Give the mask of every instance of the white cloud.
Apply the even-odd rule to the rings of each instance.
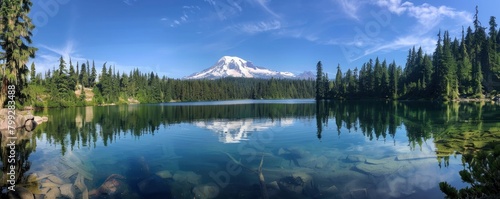
[[[415,29],[422,33],[426,33],[431,30],[439,24],[446,17],[458,20],[461,24],[472,23],[472,15],[465,11],[457,11],[451,7],[443,6],[436,7],[431,5],[427,3],[420,5],[416,5],[412,2],[408,2],[401,3],[401,0],[377,0],[376,3],[378,5],[386,8],[391,12],[400,15],[407,13],[407,15],[416,19],[419,25]]]
[[[432,53],[434,50],[437,40],[429,37],[419,37],[411,35],[410,36],[406,36],[397,38],[393,41],[390,43],[383,45],[378,46],[365,50],[365,51],[364,55],[368,55],[379,51],[394,50],[396,50],[404,48],[408,48],[414,46],[418,46],[422,47],[422,50],[427,53]]]
[[[343,0],[336,0],[336,1],[342,8],[342,9],[346,15],[347,14],[350,18],[357,20],[359,20],[359,18],[357,14],[359,6],[360,6],[357,1]]]
[[[256,23],[248,23],[240,25],[237,25],[235,28],[239,31],[241,31],[247,33],[252,34],[270,31],[275,30],[277,30],[281,28],[281,24],[279,21],[275,20],[270,20],[272,21],[263,21]]]

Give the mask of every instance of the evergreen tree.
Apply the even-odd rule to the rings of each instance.
[[[13,0],[5,1],[0,1],[0,42],[2,52],[0,52],[0,61],[2,70],[0,70],[1,91],[0,100],[0,105],[3,106],[7,99],[8,88],[14,84],[16,92],[14,92],[15,97],[22,102],[25,100],[21,91],[26,87],[29,70],[26,64],[29,60],[29,58],[34,58],[37,49],[29,45],[32,43],[31,38],[34,27],[30,18],[28,15],[31,9],[32,3],[28,0]]]
[[[460,93],[468,94],[472,93],[471,83],[472,79],[472,64],[470,61],[466,43],[465,42],[464,30],[462,30],[462,38],[459,53],[460,53],[458,63],[458,76],[460,87],[459,92],[460,90]]]
[[[319,61],[316,66],[317,70],[316,81],[316,100],[320,100],[324,99],[325,95],[325,89],[323,85],[324,85],[323,70],[321,61]]]
[[[30,72],[30,78],[31,82],[36,84],[37,83],[36,74],[35,63],[33,62],[31,63]]]
[[[398,82],[399,78],[397,69],[395,61],[394,61],[390,64],[389,65],[389,86],[390,84],[389,90],[389,94],[390,98],[394,100],[398,98]]]
[[[342,82],[342,73],[340,68],[340,64],[338,64],[337,69],[335,80],[335,88],[337,96],[334,97],[339,98],[343,98],[345,93],[344,92],[344,86]]]
[[[70,58],[69,66],[70,64],[69,68],[69,72],[68,87],[73,90],[76,88],[76,83],[78,79],[78,78],[75,71],[74,67],[72,63],[72,61]]]
[[[89,82],[88,86],[91,87],[95,86],[96,84],[97,76],[97,72],[95,67],[95,63],[93,60],[92,65],[92,67],[91,72],[89,76]],[[90,70],[89,69],[89,65],[87,65],[87,74]]]
[[[82,85],[82,87],[89,87],[88,80],[88,74],[86,69],[87,67],[85,63],[83,63],[81,67],[81,69],[79,75],[79,81]]]

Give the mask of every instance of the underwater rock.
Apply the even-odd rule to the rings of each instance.
[[[279,186],[277,181],[273,181],[267,184],[268,189],[280,190]]]
[[[33,193],[32,193],[27,189],[23,187],[16,187],[15,190],[17,191],[9,191],[8,194],[7,193],[9,199],[34,199],[35,197]]]
[[[60,187],[59,188],[61,192],[61,195],[68,198],[75,198],[75,189],[73,185],[74,184],[65,184]]]
[[[216,197],[219,193],[219,189],[216,185],[212,185],[208,184],[206,185],[198,185],[193,188],[192,193],[193,193],[195,198],[198,199],[211,199]]]
[[[53,187],[55,188],[51,188],[45,195],[45,198],[56,198],[61,196],[61,195],[60,191],[58,187]]]
[[[89,194],[90,196],[111,195],[122,193],[127,190],[127,187],[125,182],[122,181],[126,178],[122,176],[117,174],[111,174],[105,181],[98,189],[90,191]]]
[[[290,176],[280,179],[278,183],[280,190],[296,194],[304,194],[308,196],[314,196],[319,193],[319,191],[316,185],[314,184],[313,179],[310,175],[302,172],[297,172],[299,173],[295,173]]]
[[[198,185],[199,184],[201,179],[201,175],[199,175],[191,171],[188,172],[184,171],[177,171],[173,176],[174,181],[183,182],[188,182],[194,185]]]
[[[155,174],[164,179],[172,178],[173,177],[171,173],[167,170],[161,170],[163,171],[159,171],[155,173]]]
[[[170,189],[167,183],[160,177],[156,175],[152,175],[138,183],[137,185],[141,194],[149,194],[166,193],[170,192]]]
[[[346,160],[346,162],[356,163],[357,162],[365,162],[366,158],[364,156],[358,155],[348,155],[345,160]]]
[[[63,180],[60,178],[52,174],[51,173],[48,177],[47,175],[47,179],[56,184],[62,185],[63,184],[64,184]]]

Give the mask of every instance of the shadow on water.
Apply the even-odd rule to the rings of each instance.
[[[186,104],[177,106],[141,105],[73,108],[44,110],[44,114],[49,116],[49,122],[41,125],[31,133],[19,132],[26,137],[16,142],[16,178],[18,187],[24,187],[33,193],[44,195],[52,194],[50,186],[59,188],[61,195],[64,185],[69,183],[75,197],[83,197],[106,185],[117,188],[108,191],[114,194],[99,197],[126,198],[193,198],[195,188],[203,189],[204,194],[214,194],[219,198],[259,198],[262,190],[255,174],[246,170],[231,178],[231,183],[224,187],[212,187],[206,182],[212,182],[208,172],[226,170],[226,164],[229,160],[224,154],[201,151],[187,152],[192,146],[176,145],[175,153],[163,148],[163,157],[157,157],[157,151],[136,152],[147,156],[129,154],[116,158],[109,158],[104,154],[91,156],[85,151],[92,151],[118,142],[125,137],[140,139],[145,135],[155,135],[172,125],[196,123],[202,121],[260,119],[275,122],[290,118],[300,118],[316,124],[315,132],[309,135],[322,143],[332,142],[335,137],[346,139],[351,134],[360,134],[367,142],[396,144],[398,136],[407,139],[409,151],[419,152],[431,145],[432,154],[423,156],[419,153],[365,155],[370,153],[364,145],[353,145],[366,151],[349,150],[344,147],[341,152],[334,148],[307,148],[308,144],[278,145],[279,139],[262,148],[266,154],[263,170],[271,198],[363,198],[383,197],[394,198],[416,197],[426,195],[424,188],[412,188],[412,183],[428,183],[431,176],[425,176],[418,179],[407,179],[410,173],[418,171],[412,163],[431,159],[434,166],[450,167],[450,157],[493,150],[493,143],[500,141],[500,106],[482,103],[470,103],[392,102],[380,101],[358,102],[333,101],[313,103],[210,105],[196,105]],[[51,157],[44,159],[33,159],[33,165],[37,165],[37,177],[33,178],[32,166],[28,156],[37,148],[36,140],[43,140],[56,147],[58,154],[45,155]],[[2,187],[6,189],[5,179],[9,171],[8,156],[9,151],[6,140],[2,137]],[[76,163],[70,164],[62,162],[60,157],[67,157]],[[47,166],[44,162],[59,161],[61,165]],[[244,163],[249,167],[256,168],[256,161]],[[232,145],[222,145],[221,150],[231,148]],[[195,159],[198,152],[206,155]],[[425,186],[437,188],[437,183]],[[248,158],[242,155],[235,158]],[[121,175],[123,179],[112,174]],[[223,131],[230,134],[234,131]],[[255,146],[253,150],[261,149]],[[41,176],[44,171],[47,175]]]

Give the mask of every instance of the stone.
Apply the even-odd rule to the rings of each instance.
[[[337,194],[339,192],[338,188],[334,185],[333,185],[329,187],[325,190],[325,193],[330,194]]]
[[[286,192],[290,192],[296,194],[304,194],[308,196],[313,196],[318,195],[319,191],[317,187],[313,181],[313,179],[309,174],[302,172],[298,172],[293,174],[290,176],[280,179],[278,183],[280,190],[282,190]]]
[[[152,175],[138,183],[137,187],[138,186],[140,193],[145,194],[153,194],[164,193],[168,193],[170,192],[170,188],[166,182],[160,177],[156,175]]]
[[[63,180],[60,178],[52,174],[51,174],[46,178],[49,180],[55,183],[60,185],[64,184]]]
[[[192,193],[193,193],[195,198],[198,199],[212,199],[216,197],[219,193],[219,187],[213,184],[209,184],[207,185],[198,185],[193,188]]]
[[[167,170],[161,170],[163,171],[159,171],[155,173],[155,174],[164,179],[172,178],[173,177],[171,173]]]
[[[267,187],[269,189],[280,190],[279,186],[277,181],[273,181],[269,183],[268,182]]]
[[[346,162],[356,163],[357,162],[365,162],[366,158],[364,156],[358,155],[348,155],[346,158]]]
[[[199,175],[191,171],[188,172],[184,171],[177,171],[173,176],[174,181],[183,182],[188,182],[194,185],[198,185],[199,184],[201,179],[201,175]]]
[[[27,189],[23,187],[17,187],[16,186],[15,191],[9,191],[7,195],[8,195],[8,198],[13,199],[34,199],[35,197],[33,193],[32,193]]]
[[[68,198],[75,198],[75,189],[73,185],[71,184],[65,184],[60,187],[59,188],[61,192],[61,195]]]
[[[45,198],[57,198],[61,196],[61,193],[58,187],[54,187],[52,188],[45,194]]]

